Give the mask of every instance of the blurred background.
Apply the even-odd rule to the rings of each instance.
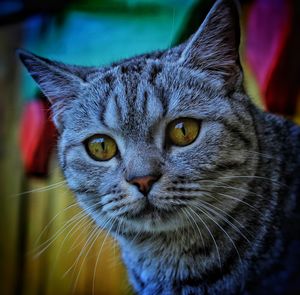
[[[56,132],[49,118],[48,103],[16,58],[15,49],[25,48],[39,55],[73,64],[86,65],[105,65],[117,60],[153,50],[168,48],[183,41],[197,29],[214,2],[209,0],[58,0],[0,0],[0,294],[108,294],[133,294],[127,282],[126,272],[121,262],[118,248],[112,239],[99,231],[77,206],[73,197],[65,185],[56,161]],[[241,52],[245,76],[245,86],[254,102],[260,107],[300,123],[300,1],[284,0],[241,1],[242,41]]]

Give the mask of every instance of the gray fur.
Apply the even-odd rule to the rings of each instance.
[[[138,294],[281,294],[275,282],[286,292],[299,288],[293,279],[300,269],[298,264],[291,268],[289,262],[290,249],[297,245],[296,231],[287,230],[297,217],[296,203],[299,192],[300,148],[300,129],[286,120],[260,111],[250,101],[243,88],[242,72],[238,57],[239,35],[238,14],[234,2],[229,0],[218,0],[199,30],[185,43],[172,49],[131,58],[104,68],[89,68],[65,65],[42,58],[24,51],[19,52],[20,58],[52,104],[54,121],[60,133],[59,144],[59,158],[65,176],[79,203],[100,227],[108,229],[119,242],[131,283]],[[201,130],[199,136],[191,145],[180,147],[168,145],[165,139],[167,123],[179,117],[189,117],[201,120]],[[98,162],[88,156],[82,141],[95,134],[106,134],[115,139],[120,153],[107,162]],[[125,180],[133,177],[162,174],[146,197],[133,185]],[[300,257],[299,252],[292,250],[296,262]]]

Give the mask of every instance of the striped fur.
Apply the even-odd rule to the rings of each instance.
[[[20,51],[20,57],[45,94],[53,104],[54,121],[60,133],[59,146],[59,157],[64,174],[79,203],[101,228],[108,229],[121,245],[123,259],[128,269],[129,278],[137,293],[146,295],[163,294],[290,294],[298,291],[297,278],[299,267],[298,227],[294,223],[298,217],[296,200],[299,194],[300,146],[300,129],[284,119],[260,111],[252,104],[244,91],[240,64],[238,56],[239,36],[238,16],[234,1],[220,0],[214,6],[201,27],[186,43],[169,50],[142,55],[101,68],[88,68],[69,66],[42,58],[24,51]],[[173,120],[182,117],[191,117],[201,121],[200,136],[190,145],[181,148],[166,143],[166,126]],[[84,140],[95,134],[107,134],[116,140],[119,152],[114,158],[105,162],[97,162],[89,157],[83,145]],[[146,197],[125,179],[141,176],[162,174]]]

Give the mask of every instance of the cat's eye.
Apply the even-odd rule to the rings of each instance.
[[[96,134],[89,138],[85,141],[85,145],[88,153],[90,157],[97,161],[107,161],[114,157],[116,155],[117,151],[117,147],[116,143],[112,138],[107,135],[100,134]]]
[[[167,134],[168,138],[172,145],[173,144],[179,146],[185,146],[190,144],[195,141],[199,133],[200,128],[200,124],[198,120],[191,118],[179,118],[169,123],[169,124],[167,128]]]

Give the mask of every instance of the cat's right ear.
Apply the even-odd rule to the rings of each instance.
[[[36,82],[44,94],[49,100],[52,105],[52,107],[54,114],[54,122],[59,129],[59,116],[63,111],[64,107],[68,104],[68,102],[76,97],[76,95],[85,84],[84,80],[80,76],[78,71],[76,72],[74,66],[69,66],[59,62],[53,61],[49,59],[41,57],[22,49],[18,49],[17,53],[22,62],[32,77]]]

